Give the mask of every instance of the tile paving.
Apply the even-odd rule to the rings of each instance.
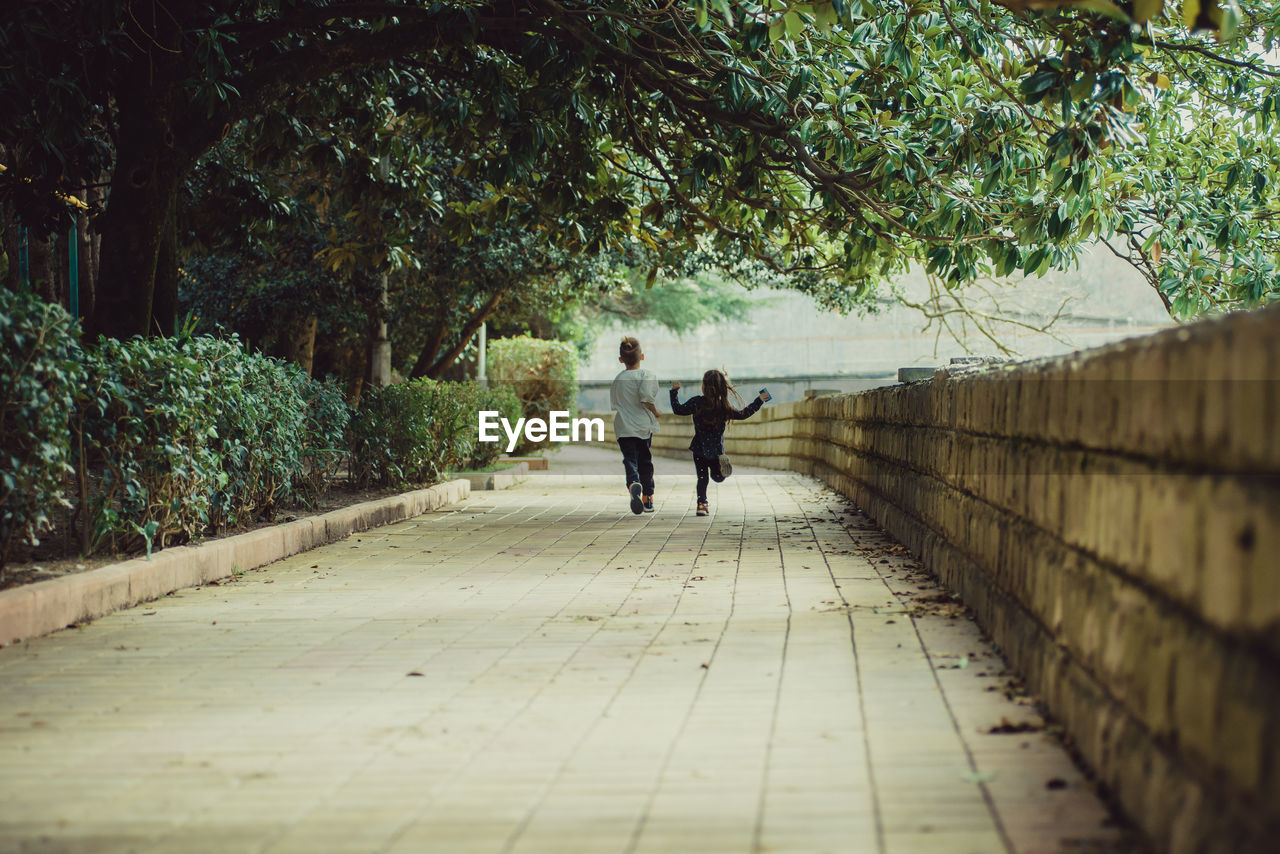
[[[1042,731],[988,735],[1002,721],[1040,723],[1032,705],[1006,695],[1001,661],[959,609],[923,605],[939,592],[906,555],[842,498],[806,477],[741,469],[713,491],[711,517],[694,516],[692,466],[660,460],[657,514],[631,515],[607,453],[579,450],[514,490],[475,494],[465,503],[308,552],[218,585],[194,589],[0,652],[0,854],[39,852],[255,852],[521,852],[798,852],[1069,852],[1130,850],[1127,840],[1058,743]]]

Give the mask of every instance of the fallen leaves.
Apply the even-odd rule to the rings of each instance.
[[[1000,723],[985,730],[989,734],[1017,734],[1043,731],[1045,727],[1042,723],[1037,723],[1030,721],[1013,722],[1006,717],[1002,717]]]

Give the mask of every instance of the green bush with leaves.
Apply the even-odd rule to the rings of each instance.
[[[417,380],[409,382],[365,390],[349,425],[350,478],[356,486],[387,486],[400,483],[422,483],[435,479],[439,472],[438,456],[427,414],[433,380]]]
[[[294,387],[306,406],[300,450],[301,456],[301,468],[294,476],[292,488],[295,497],[313,504],[334,478],[346,455],[345,435],[352,413],[340,383],[332,378],[317,380],[299,370],[294,375]]]
[[[259,518],[272,519],[278,502],[290,497],[292,483],[303,471],[302,441],[304,436],[307,404],[297,387],[298,367],[244,349],[237,338],[189,337],[183,343],[186,352],[207,368],[212,402],[215,410],[215,430],[212,446],[223,474],[212,497],[209,524],[214,531],[236,526]]]
[[[317,392],[303,391],[313,382],[296,366],[246,350],[238,340],[182,334],[169,339],[101,339],[88,357],[89,379],[82,405],[82,429],[90,467],[101,475],[90,501],[91,535],[86,539],[89,551],[105,546],[114,550],[153,549],[272,515],[295,488],[312,489],[326,477],[307,468],[309,442],[323,444],[332,455],[345,426],[348,409],[332,388]],[[337,463],[327,458],[323,470],[330,473]]]
[[[490,380],[512,388],[523,403],[523,417],[548,419],[548,413],[554,410],[570,412],[570,417],[576,416],[578,355],[574,346],[568,342],[539,339],[526,335],[489,342],[487,368]],[[523,453],[546,446],[550,442],[530,443],[522,440],[516,453]]]
[[[496,409],[511,417],[520,411],[514,392],[480,386],[472,382],[447,382],[423,378],[367,391],[349,426],[351,478],[356,485],[422,484],[439,480],[443,473],[491,463],[501,451],[500,444],[478,443],[477,416],[480,409]]]
[[[37,545],[40,534],[51,525],[50,514],[55,506],[68,506],[62,487],[71,471],[70,423],[77,390],[85,378],[76,322],[60,307],[42,302],[36,295],[0,289],[0,442],[0,566],[4,565],[15,536]]]
[[[478,442],[478,412],[483,411],[497,411],[513,425],[522,415],[524,405],[514,390],[508,386],[495,384],[485,385],[475,384],[473,388],[474,400],[472,407],[472,428],[477,437],[470,457],[466,462],[466,469],[482,469],[492,464],[505,451],[505,440],[498,442]]]
[[[204,532],[209,522],[213,496],[228,483],[215,448],[220,407],[213,388],[210,366],[199,361],[182,338],[134,338],[122,341],[104,338],[87,354],[88,375],[81,413],[81,427],[89,465],[102,473],[90,506],[89,552],[105,546],[113,550],[159,547],[188,540]]]

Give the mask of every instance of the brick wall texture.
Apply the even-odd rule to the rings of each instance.
[[[1043,701],[1114,799],[1146,832],[1158,850],[1174,852],[1273,851],[1280,834],[1280,312],[1280,307],[1235,314],[1061,358],[971,371],[937,371],[932,380],[769,407],[728,430],[726,449],[737,464],[791,469],[814,475],[849,497],[924,561],[971,609],[1013,666]],[[692,425],[667,415],[654,452],[685,456]]]

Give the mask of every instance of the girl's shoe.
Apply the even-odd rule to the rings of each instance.
[[[726,478],[731,475],[733,468],[731,463],[727,455],[721,455],[718,459],[719,468],[722,476]]]
[[[655,512],[655,508],[652,495],[645,495],[643,498],[643,511],[647,513]]]
[[[709,512],[707,502],[698,502],[697,504],[696,515],[701,517],[702,516],[707,516]]]
[[[630,500],[630,508],[633,513],[637,515],[642,513],[644,508],[642,497],[642,485],[639,483],[633,483],[629,486]]]

